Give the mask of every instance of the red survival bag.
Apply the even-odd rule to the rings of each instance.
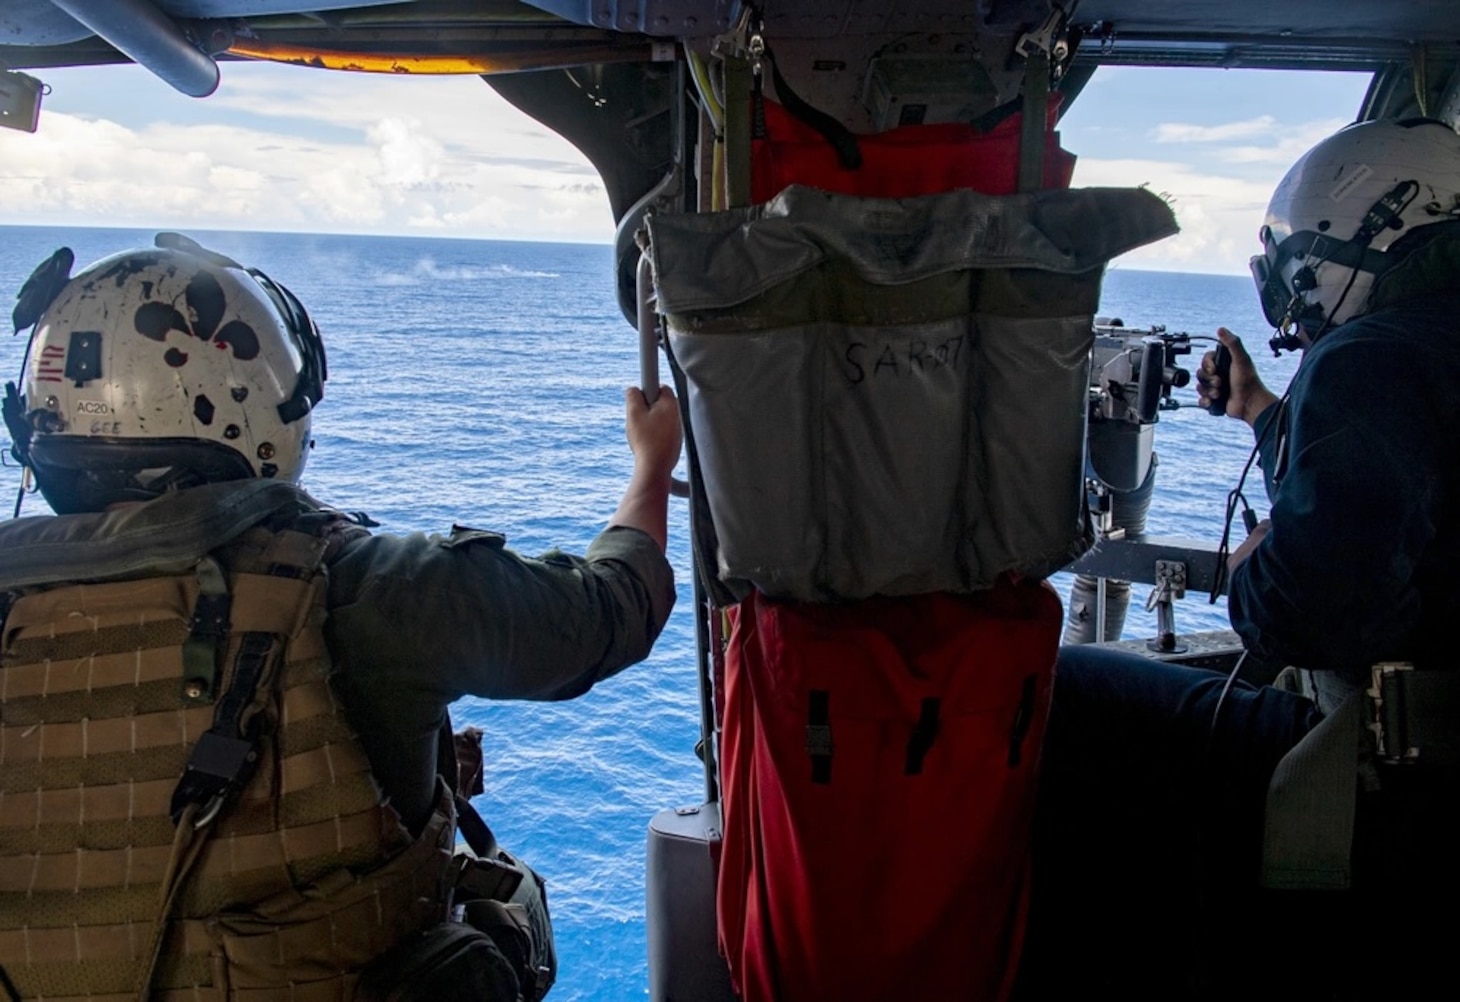
[[[1037,763],[1047,717],[1062,616],[1059,599],[1045,583],[1023,582],[968,596],[935,594],[830,605],[773,602],[756,593],[731,611],[721,756],[724,833],[716,894],[721,946],[737,989],[747,1002],[855,999],[999,999],[1007,995],[1017,966],[1028,891],[1029,845]]]
[[[837,150],[821,133],[776,102],[765,99],[762,105],[764,135],[751,140],[752,201],[764,203],[790,184],[805,184],[841,194],[890,198],[902,198],[966,188],[987,194],[1010,194],[1017,190],[1022,114],[1017,110],[985,130],[963,122],[904,126],[883,133],[845,137],[856,144],[861,162],[854,170],[842,164]],[[1067,188],[1070,183],[1077,157],[1061,148],[1058,132],[1054,130],[1062,95],[1054,94],[1049,101],[1043,155],[1044,188]]]

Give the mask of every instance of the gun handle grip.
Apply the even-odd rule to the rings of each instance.
[[[1232,358],[1230,350],[1224,345],[1219,343],[1216,349],[1214,358],[1215,368],[1215,375],[1220,379],[1221,383],[1217,396],[1211,400],[1207,408],[1209,414],[1216,416],[1224,415],[1230,396],[1230,373]]]

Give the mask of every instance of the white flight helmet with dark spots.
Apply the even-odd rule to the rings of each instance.
[[[259,477],[298,482],[309,447],[311,411],[322,395],[326,375],[324,351],[317,330],[296,297],[266,276],[177,234],[159,234],[155,249],[133,250],[104,258],[68,280],[71,252],[65,248],[39,268],[21,292],[15,314],[16,330],[34,325],[21,396],[10,386],[5,411],[16,457],[33,470],[41,492],[57,513],[98,511],[115,502],[147,499],[196,484]]]

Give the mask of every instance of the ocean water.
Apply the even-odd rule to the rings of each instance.
[[[638,380],[637,337],[617,309],[608,247],[435,239],[191,232],[203,244],[262,270],[297,293],[320,327],[328,349],[330,379],[314,423],[315,443],[303,482],[313,494],[341,508],[366,511],[381,524],[380,532],[445,531],[454,523],[500,531],[521,552],[533,554],[555,547],[581,553],[613,512],[632,463],[623,436],[622,388]],[[553,1000],[637,999],[647,994],[643,869],[647,822],[658,810],[702,801],[702,768],[694,753],[699,724],[685,502],[671,504],[670,555],[678,583],[678,607],[651,657],[574,702],[551,704],[465,700],[452,710],[457,725],[474,724],[485,730],[486,794],[477,802],[505,845],[522,854],[547,876],[562,969]],[[1189,387],[1174,394],[1187,407],[1162,412],[1157,428],[1158,482],[1147,531],[1217,542],[1224,501],[1249,453],[1251,436],[1240,422],[1207,416]],[[1273,361],[1251,283],[1246,278],[1124,270],[1117,263],[1106,278],[1101,313],[1138,328],[1156,325],[1207,337],[1221,324],[1243,334],[1270,386],[1280,392],[1294,369],[1292,355]],[[152,240],[144,231],[0,227],[0,302],[8,303],[35,265],[61,245],[73,247],[79,264]],[[1225,608],[1192,593],[1175,610],[1179,631],[1224,628]],[[1155,616],[1141,609],[1148,589],[1137,585],[1125,636],[1153,636]],[[18,377],[25,338],[0,337],[0,379]],[[0,474],[0,518],[9,515],[20,476],[11,462]],[[26,499],[25,514],[47,511],[39,495]],[[1262,515],[1260,482],[1246,492]],[[1194,370],[1205,343],[1184,361]],[[1055,583],[1067,595],[1068,575]]]

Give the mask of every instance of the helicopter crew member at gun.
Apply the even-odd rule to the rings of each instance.
[[[627,391],[627,435],[635,466],[620,506],[585,556],[518,557],[496,534],[455,527],[448,537],[375,535],[298,488],[326,375],[323,342],[301,303],[281,284],[176,234],[161,234],[155,247],[108,256],[71,279],[72,252],[62,249],[27,282],[15,310],[16,329],[33,328],[22,394],[9,385],[4,412],[14,451],[56,513],[0,524],[0,997],[344,998],[536,1000],[550,989],[557,966],[540,878],[501,849],[462,795],[447,709],[459,697],[567,700],[647,656],[674,603],[673,573],[664,555],[668,488],[682,440],[677,405],[666,387],[651,407],[637,388]],[[476,858],[455,853],[458,820]],[[456,905],[469,922],[446,922]]]
[[[1460,383],[1460,137],[1448,124],[1426,119],[1353,124],[1321,142],[1294,165],[1273,194],[1252,268],[1276,348],[1305,350],[1285,400],[1264,386],[1240,340],[1224,328],[1217,333],[1231,369],[1209,352],[1199,376],[1202,402],[1253,427],[1272,511],[1230,555],[1229,615],[1252,661],[1291,668],[1270,686],[1103,649],[1066,647],[1060,656],[1042,781],[1029,998],[1042,998],[1052,974],[1035,983],[1033,964],[1068,963],[1086,989],[1100,983],[1177,998],[1226,998],[1236,991],[1292,997],[1414,997],[1443,955],[1420,922],[1384,920],[1452,910],[1457,889],[1453,805],[1459,771],[1460,690],[1455,686],[1454,624],[1460,621]],[[1260,981],[1232,954],[1238,939],[1274,960]],[[1393,664],[1381,691],[1383,734],[1360,726],[1374,720],[1375,664]],[[1387,958],[1365,965],[1340,963],[1339,956]]]

